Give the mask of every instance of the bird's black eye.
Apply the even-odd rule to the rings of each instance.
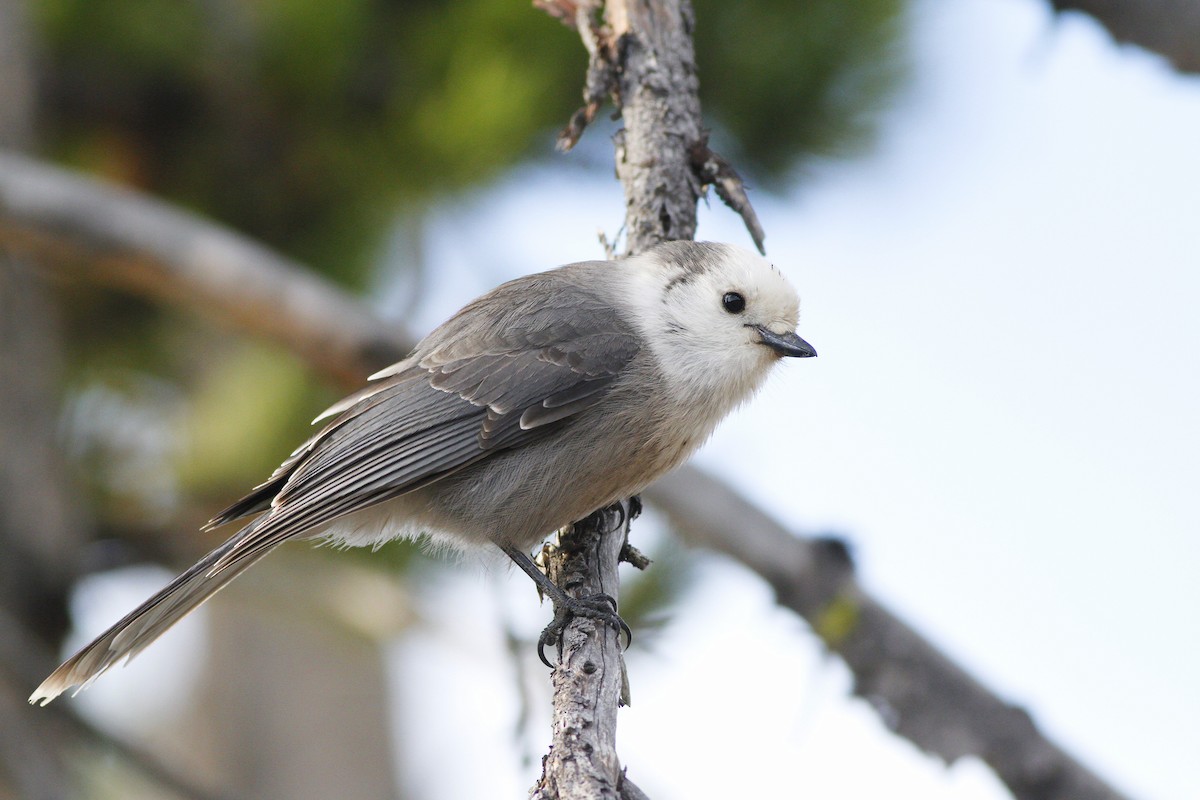
[[[728,292],[723,296],[722,305],[727,312],[733,314],[739,314],[745,309],[746,301],[742,294],[735,292]]]

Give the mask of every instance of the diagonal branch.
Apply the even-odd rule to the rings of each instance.
[[[1025,712],[997,697],[859,586],[843,550],[835,543],[796,536],[722,482],[691,467],[683,467],[648,490],[645,497],[668,514],[680,534],[689,544],[722,552],[751,569],[775,588],[780,603],[804,617],[830,648],[842,656],[855,675],[857,693],[869,699],[900,735],[950,762],[968,753],[987,761],[1019,800],[1055,800],[1078,797],[1118,800],[1123,796],[1048,739]],[[249,335],[268,337],[299,355],[331,379],[342,381],[347,367],[313,355],[313,341],[341,342],[343,353],[371,353],[380,341],[402,350],[408,345],[357,301],[308,272],[280,268],[283,259],[258,246],[243,252],[245,256],[220,266],[241,273],[202,296],[188,293],[194,268],[186,254],[139,252],[144,243],[163,240],[162,215],[130,215],[122,228],[99,232],[88,215],[95,203],[126,203],[135,196],[31,161],[0,155],[0,245],[20,243],[31,256],[44,263],[110,249],[127,254],[120,271],[153,270],[155,280],[128,276],[123,285],[160,299],[174,298],[183,305],[225,321]],[[24,195],[46,179],[57,183],[59,205],[43,204],[44,219],[30,210]],[[303,286],[310,313],[301,316],[297,305],[272,306],[272,298],[298,292],[295,282]],[[173,211],[172,226],[196,226],[187,238],[203,237],[210,223]],[[115,282],[113,259],[99,259],[86,270],[97,281]],[[259,324],[263,318],[292,315],[280,324]],[[240,283],[261,287],[249,296],[237,290]],[[28,209],[15,217],[7,211],[13,204]],[[174,285],[170,291],[155,291],[160,282]],[[353,367],[362,375],[369,367]]]
[[[617,55],[615,51],[615,39],[600,18],[600,4],[596,2],[580,2],[574,10],[573,23],[589,56],[584,89],[584,105],[574,113],[564,130],[558,135],[557,146],[561,152],[568,152],[577,144],[585,129],[594,119],[606,99],[618,91],[617,80]],[[546,12],[555,15],[563,9],[545,7]]]
[[[1125,797],[1043,735],[1027,711],[1000,699],[877,600],[856,581],[848,554],[840,541],[796,536],[724,483],[699,469],[689,468],[667,475],[646,492],[646,498],[667,513],[677,531],[691,544],[727,554],[764,578],[774,588],[779,603],[804,617],[828,647],[843,658],[855,677],[854,692],[872,704],[895,732],[948,763],[971,754],[986,762],[1019,800],[1087,798],[1091,800],[1121,800]]]
[[[718,196],[727,206],[741,217],[759,252],[765,255],[765,233],[750,202],[743,179],[737,171],[722,157],[710,149],[705,135],[703,140],[695,144],[691,150],[692,166],[704,185],[712,185]]]
[[[358,384],[362,376],[401,358],[407,350],[399,333],[390,330],[360,304],[328,289],[326,282],[306,268],[237,233],[156,200],[38,163],[22,155],[0,152],[0,246],[39,254],[39,261],[77,268],[84,276],[199,312],[222,324],[287,343],[301,357],[343,383]]]

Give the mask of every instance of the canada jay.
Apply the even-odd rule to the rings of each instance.
[[[323,429],[300,447],[264,483],[210,521],[209,528],[253,516],[242,529],[52,672],[29,700],[45,704],[70,687],[90,682],[112,665],[141,651],[179,620],[284,541],[309,538],[355,547],[421,535],[460,548],[496,544],[569,611],[603,617],[604,613],[566,596],[533,565],[527,552],[549,533],[637,492],[680,463],[707,439],[720,419],[751,396],[780,357],[814,357],[815,350],[795,333],[799,299],[785,278],[764,258],[731,245],[676,241],[623,260],[581,262],[513,280],[476,299],[423,339],[406,359],[371,376],[371,384],[322,413]]]

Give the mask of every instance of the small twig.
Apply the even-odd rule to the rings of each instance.
[[[639,549],[635,547],[627,541],[620,554],[620,561],[629,564],[640,571],[646,570],[653,561],[643,554]]]
[[[607,260],[615,260],[618,256],[617,250],[618,244],[624,231],[623,225],[616,233],[611,241],[603,230],[598,230],[597,234],[599,243],[601,246]]]
[[[695,144],[691,151],[693,168],[702,185],[712,185],[720,199],[741,217],[759,252],[765,255],[764,241],[765,233],[750,202],[743,179],[737,171],[722,157],[709,148],[706,135],[703,139]]]
[[[622,771],[618,788],[619,794],[621,800],[649,800],[649,796],[647,795],[627,777],[624,770]]]
[[[565,27],[576,29],[576,15],[579,3],[572,0],[532,0],[533,7],[542,11],[561,22]]]
[[[631,544],[627,536],[619,555],[620,562],[629,564],[640,571],[645,571],[653,561],[646,556],[637,548]],[[642,514],[643,506],[640,496],[636,495],[629,498],[628,503],[628,518],[625,522],[626,533],[628,533],[628,525]]]
[[[611,29],[603,24],[600,15],[601,4],[592,0],[578,4],[575,9],[575,27],[579,33],[589,57],[583,93],[584,105],[573,114],[567,125],[558,135],[556,145],[561,152],[568,152],[577,144],[587,126],[591,124],[604,102],[611,96],[619,109],[620,104],[617,92],[615,51]]]

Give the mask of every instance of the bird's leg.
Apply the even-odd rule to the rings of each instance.
[[[519,568],[531,577],[543,595],[550,597],[554,606],[554,618],[541,633],[538,642],[538,654],[541,661],[549,667],[554,668],[544,654],[544,647],[558,644],[564,630],[574,617],[583,617],[596,619],[626,635],[626,648],[632,643],[632,634],[629,627],[617,613],[617,604],[615,599],[609,595],[601,593],[581,598],[575,598],[568,594],[539,569],[527,553],[511,545],[501,544],[501,548]]]

